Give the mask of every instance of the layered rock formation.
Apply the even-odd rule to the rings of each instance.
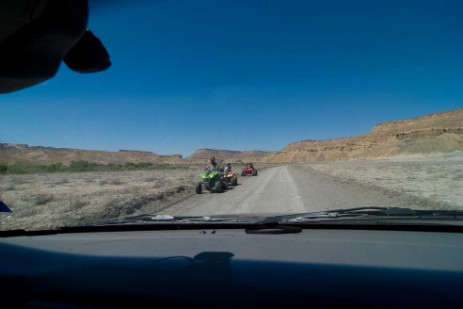
[[[463,150],[463,108],[452,111],[446,111],[400,121],[394,121],[377,124],[370,133],[353,137],[327,140],[309,140],[293,143],[289,145],[281,151],[268,155],[263,159],[267,162],[301,162],[314,161],[376,158],[400,155],[414,155],[418,154],[425,155],[445,153]]]

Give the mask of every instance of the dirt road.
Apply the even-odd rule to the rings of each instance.
[[[238,186],[222,194],[210,193],[209,192],[197,195],[162,211],[163,214],[178,215],[211,215],[245,213],[294,213],[364,206],[389,206],[426,208],[435,206],[418,198],[378,188],[367,187],[355,182],[342,182],[333,177],[304,165],[293,165],[274,167],[263,170],[255,177],[240,177]]]
[[[198,180],[199,168],[137,171],[113,172],[15,174],[0,176],[0,193],[2,200],[10,206],[14,213],[3,215],[0,229],[24,229],[33,230],[87,224],[96,224],[102,220],[147,214],[194,215],[214,215],[244,213],[276,214],[281,213],[295,213],[364,206],[392,206],[428,209],[463,209],[462,196],[463,158],[444,157],[415,160],[371,160],[340,162],[327,162],[268,167],[260,170],[257,177],[239,177],[240,185],[224,193],[206,193],[199,195],[194,194],[194,184]]]

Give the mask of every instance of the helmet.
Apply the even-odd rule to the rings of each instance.
[[[215,160],[215,157],[210,157],[210,161],[213,162],[215,162],[216,158]]]

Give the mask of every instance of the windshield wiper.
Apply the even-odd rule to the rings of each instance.
[[[421,210],[409,208],[391,207],[359,207],[353,208],[331,210],[287,215],[268,217],[261,223],[268,224],[277,224],[295,222],[305,222],[313,220],[329,219],[369,218],[411,218],[434,219],[442,219],[446,218],[453,219],[463,219],[463,211],[455,210]]]
[[[272,225],[280,225],[286,223],[292,223],[341,219],[361,219],[384,218],[409,218],[432,219],[463,219],[463,211],[453,210],[419,210],[410,208],[390,207],[371,207],[362,207],[322,211],[266,217],[255,215],[256,216],[244,215],[227,215],[205,216],[185,216],[155,215],[147,214],[136,216],[120,218],[101,223],[107,225],[142,224],[158,223],[191,224],[200,223],[198,224],[231,223],[239,223],[263,225],[267,226]]]
[[[105,225],[117,224],[115,225],[127,224],[168,223],[252,223],[259,222],[263,218],[249,217],[244,217],[240,215],[207,216],[181,216],[161,215],[157,215],[145,214],[143,215],[120,218],[104,222],[102,223]]]

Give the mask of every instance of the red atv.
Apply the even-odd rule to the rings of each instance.
[[[258,171],[257,170],[253,165],[252,163],[245,163],[245,165],[242,169],[241,176],[248,176],[246,175],[256,176],[258,175]]]

